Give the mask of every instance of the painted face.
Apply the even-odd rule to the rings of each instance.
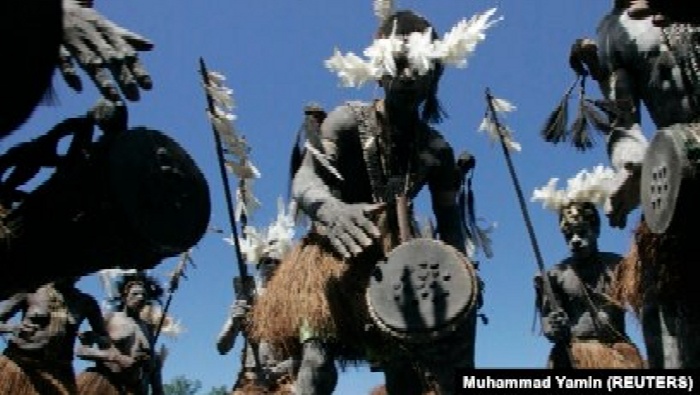
[[[384,90],[387,100],[392,100],[405,101],[411,103],[419,103],[428,98],[433,81],[435,71],[431,70],[421,76],[417,71],[410,67],[408,60],[405,56],[400,56],[395,59],[397,70],[397,76],[384,75],[381,80],[381,84]]]
[[[573,256],[581,258],[589,256],[597,250],[597,242],[598,234],[596,229],[591,222],[590,213],[585,211],[586,209],[581,206],[575,204],[565,208],[562,212],[560,225],[568,247]]]
[[[141,283],[137,283],[130,286],[125,296],[125,304],[127,308],[134,309],[138,309],[142,308],[145,304],[146,300],[146,292],[144,287]]]
[[[594,253],[596,248],[596,242],[597,236],[590,225],[585,222],[574,224],[566,227],[563,232],[568,248],[574,257],[587,257]]]

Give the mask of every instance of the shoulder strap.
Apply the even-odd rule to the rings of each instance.
[[[353,112],[357,118],[359,137],[364,160],[368,174],[372,190],[373,200],[376,202],[384,201],[384,197],[382,192],[385,181],[385,173],[379,156],[378,143],[380,129],[377,121],[374,106],[359,102],[348,102],[348,106]]]
[[[573,271],[582,287],[585,301],[592,319],[595,329],[599,336],[604,336],[606,332],[611,334],[620,340],[632,343],[631,342],[628,336],[624,333],[620,332],[610,324],[602,322],[598,315],[601,310],[596,305],[590,295],[598,293],[587,285],[579,275],[579,273],[572,267]],[[604,297],[608,296],[604,294],[599,294]]]

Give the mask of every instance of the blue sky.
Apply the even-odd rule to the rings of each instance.
[[[226,74],[236,102],[237,127],[250,142],[252,159],[263,174],[253,189],[264,205],[250,223],[262,227],[275,217],[277,197],[286,194],[288,158],[305,104],[313,100],[330,109],[348,99],[372,100],[382,94],[372,83],[360,89],[339,87],[337,78],[322,66],[335,48],[358,53],[368,44],[377,25],[371,1],[279,0],[238,1],[212,0],[204,2],[96,1],[97,9],[114,21],[151,39],[156,48],[140,57],[155,81],[153,91],[145,92],[139,102],[129,103],[130,126],[144,125],[164,131],[178,141],[193,157],[209,181],[213,205],[211,224],[229,230],[223,191],[198,71],[198,59],[203,56],[209,68]],[[554,176],[566,180],[581,169],[607,162],[602,141],[590,152],[581,154],[568,145],[554,146],[542,141],[538,131],[574,77],[566,62],[570,45],[577,37],[594,35],[598,19],[611,7],[611,1],[511,0],[398,0],[398,8],[412,8],[431,20],[441,35],[461,19],[496,6],[504,19],[490,30],[465,69],[447,68],[438,94],[450,117],[438,127],[457,151],[470,150],[477,158],[474,186],[478,216],[498,225],[493,235],[495,257],[481,260],[481,274],[486,284],[484,312],[491,322],[478,326],[476,367],[544,367],[550,344],[534,328],[534,295],[531,278],[538,268],[500,148],[476,130],[485,112],[484,89],[518,106],[505,119],[524,149],[512,157],[526,196]],[[172,302],[172,313],[181,320],[187,331],[174,340],[164,339],[171,352],[163,373],[166,381],[179,374],[201,380],[206,389],[215,385],[231,385],[239,367],[238,347],[227,356],[219,356],[213,344],[233,298],[232,279],[237,273],[234,252],[219,234],[207,233],[193,251],[195,265]],[[11,137],[0,142],[0,150],[38,135],[65,117],[84,114],[99,96],[89,85],[81,95],[70,91],[57,77],[58,104],[38,108],[32,119]],[[567,252],[553,213],[528,202],[528,208],[547,267],[566,256]],[[383,378],[363,367],[342,372],[336,394],[365,394]],[[625,230],[603,228],[600,249],[624,253],[628,249],[636,212]],[[100,299],[103,295],[95,276],[82,279],[80,286]],[[160,276],[171,270],[177,260],[168,259],[153,271]],[[637,322],[631,318],[628,330],[641,346]],[[598,96],[598,90],[591,86],[589,95]],[[428,206],[418,202],[426,215]]]

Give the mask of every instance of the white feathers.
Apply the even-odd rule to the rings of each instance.
[[[469,56],[475,51],[477,44],[485,39],[485,31],[496,23],[502,20],[502,17],[492,20],[491,18],[498,9],[492,8],[481,14],[477,14],[468,19],[463,19],[448,32],[445,35],[442,40],[436,41],[437,50],[443,63],[461,68],[466,67]]]
[[[546,185],[533,191],[531,201],[535,202],[538,201],[542,203],[544,208],[558,211],[569,203],[576,202],[589,202],[600,206],[604,205],[606,200],[611,196],[614,191],[614,178],[615,174],[613,169],[599,165],[590,171],[583,169],[578,174],[567,181],[566,189],[557,189],[558,178],[551,178]]]
[[[507,148],[511,151],[521,151],[522,145],[513,139],[513,131],[506,125],[501,124],[494,121],[495,115],[491,113],[490,108],[493,107],[493,110],[497,113],[503,114],[516,110],[516,106],[505,100],[493,97],[490,97],[491,105],[487,111],[478,128],[478,132],[485,132],[488,134],[492,141],[498,142],[502,138]]]
[[[379,19],[380,23],[387,19],[394,11],[394,4],[393,0],[374,0],[373,4],[373,8],[375,16]]]
[[[431,37],[432,33],[430,29],[422,33],[416,32],[407,36],[397,36],[394,29],[389,37],[375,39],[373,43],[362,52],[367,60],[361,58],[352,52],[343,55],[338,49],[334,50],[333,56],[324,62],[326,68],[337,74],[343,87],[360,87],[367,81],[380,79],[384,75],[395,76],[397,71],[394,60],[395,56],[400,53],[405,53],[409,61],[410,67],[420,75],[424,75],[438,63],[455,66],[459,68],[466,67],[468,58],[475,51],[477,44],[485,39],[485,31],[501,19],[491,19],[496,11],[495,7],[483,13],[475,15],[470,18],[461,21],[440,39],[433,41]],[[378,5],[379,1],[375,1],[375,10],[383,5]]]
[[[271,224],[266,227],[261,229],[251,226],[246,226],[243,231],[243,237],[239,237],[239,243],[243,256],[248,263],[257,264],[263,258],[281,259],[292,247],[295,231],[294,211],[291,204],[286,208],[282,198],[278,198],[278,213],[276,218]],[[232,237],[223,239],[233,245],[234,241]]]
[[[420,75],[424,75],[432,69],[435,63],[440,61],[442,52],[437,46],[440,42],[432,42],[432,28],[420,33],[415,31],[409,35],[406,42],[407,53],[407,57],[412,69]]]
[[[256,209],[260,207],[260,203],[252,191],[252,181],[260,176],[260,172],[250,159],[250,149],[245,138],[236,129],[232,122],[236,120],[235,115],[231,112],[236,105],[232,95],[234,91],[223,84],[226,78],[222,73],[212,71],[207,73],[205,81],[205,91],[213,106],[213,110],[207,112],[214,129],[221,140],[225,155],[229,156],[225,160],[225,167],[240,180],[235,194],[236,198],[235,216],[239,221],[244,213],[248,218]]]
[[[342,87],[359,87],[368,81],[373,80],[378,80],[381,76],[380,69],[365,61],[361,58],[351,52],[343,56],[338,49],[335,49],[333,56],[324,62],[326,68],[336,73],[340,79],[340,83]]]

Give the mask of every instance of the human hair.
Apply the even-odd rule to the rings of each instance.
[[[161,285],[153,278],[141,272],[124,274],[117,284],[117,289],[119,296],[118,308],[123,308],[125,297],[133,286],[140,285],[144,288],[146,299],[148,303],[159,300],[158,299],[163,295],[164,291]]]
[[[389,36],[395,29],[395,34],[400,35],[408,35],[415,32],[425,32],[428,28],[432,29],[432,41],[436,40],[438,35],[435,29],[427,19],[410,10],[399,10],[387,17],[381,24],[375,35],[375,39]],[[447,115],[442,106],[437,96],[439,81],[444,70],[444,66],[441,62],[436,61],[432,76],[430,90],[427,98],[423,104],[421,115],[422,120],[428,123],[440,123]]]

